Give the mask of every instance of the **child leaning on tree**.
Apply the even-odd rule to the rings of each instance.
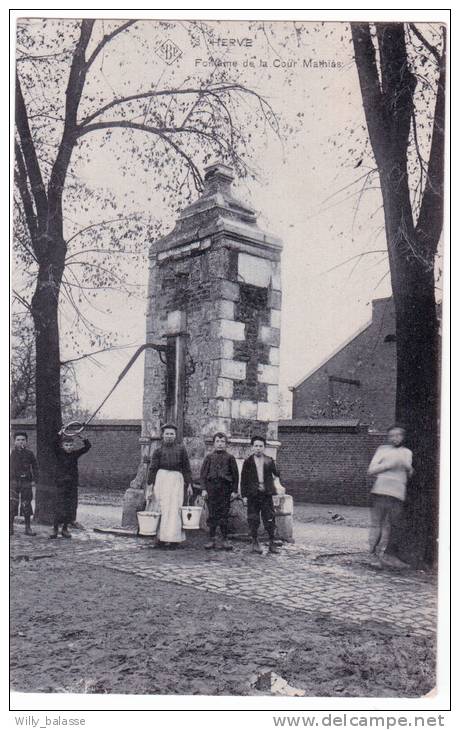
[[[412,465],[412,451],[404,445],[406,431],[401,425],[394,425],[387,430],[387,443],[379,447],[373,457],[368,469],[368,475],[376,478],[371,491],[371,517],[372,523],[369,538],[371,554],[375,554],[379,561],[383,559],[390,540],[392,531],[396,528],[402,515],[406,494],[407,483],[414,473]]]

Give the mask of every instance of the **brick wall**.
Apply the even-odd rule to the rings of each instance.
[[[141,459],[139,440],[141,433],[141,426],[140,421],[120,422],[106,421],[98,421],[88,427],[82,435],[87,437],[92,442],[92,449],[79,460],[79,479],[81,487],[90,487],[94,491],[111,489],[123,491],[128,488],[131,480],[135,477]],[[29,447],[36,453],[36,434],[35,423],[14,421],[12,425],[12,430],[25,430],[28,434]]]
[[[325,429],[279,425],[280,447],[277,460],[281,472],[282,482],[297,501],[330,504],[341,504],[363,506],[367,505],[369,490],[371,485],[366,473],[370,461],[377,447],[385,441],[385,436],[380,434],[369,434],[366,427],[358,427],[354,429],[341,429],[335,428]]]
[[[282,481],[296,501],[366,506],[370,484],[366,476],[367,467],[375,450],[386,438],[381,434],[369,434],[366,427],[351,429],[303,427],[279,425],[279,434],[281,445],[276,458],[281,471]],[[139,438],[141,433],[141,422],[133,421],[98,421],[84,431],[94,447],[79,460],[80,485],[98,491],[111,489],[124,491],[135,476],[140,460]],[[25,430],[28,434],[29,446],[36,453],[36,435],[34,422],[12,422],[12,430]]]

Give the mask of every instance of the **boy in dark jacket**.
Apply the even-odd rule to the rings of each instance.
[[[38,469],[36,459],[32,451],[27,448],[28,437],[26,432],[17,431],[14,435],[14,447],[10,453],[10,535],[14,534],[14,519],[18,512],[19,502],[21,499],[21,511],[24,517],[25,525],[25,534],[29,536],[36,536],[30,525],[32,513],[32,509],[33,487],[38,479]]]
[[[62,524],[61,535],[66,538],[71,538],[68,528],[76,513],[78,498],[78,459],[91,448],[91,443],[86,439],[82,440],[80,436],[77,437],[84,442],[80,449],[73,449],[73,437],[64,435],[60,432],[57,437],[55,444],[56,466],[56,475],[55,479],[56,485],[55,510],[53,532],[49,537],[57,538],[60,524]]]
[[[206,496],[209,514],[208,521],[210,532],[210,540],[205,546],[206,550],[216,548],[216,532],[219,525],[223,540],[222,547],[226,550],[232,550],[233,546],[228,540],[228,519],[231,499],[237,495],[239,478],[238,466],[234,457],[226,451],[227,443],[227,436],[220,432],[215,434],[213,441],[214,451],[206,456],[203,462],[200,475],[200,479],[202,490],[202,496]]]
[[[275,554],[279,552],[275,546],[275,514],[272,496],[276,493],[273,477],[279,477],[279,473],[273,459],[264,454],[266,443],[265,438],[256,435],[250,440],[253,448],[253,454],[244,461],[242,469],[241,482],[241,493],[243,498],[247,499],[248,521],[252,538],[252,551],[262,555],[262,550],[258,540],[258,530],[261,517],[269,538],[269,552]]]

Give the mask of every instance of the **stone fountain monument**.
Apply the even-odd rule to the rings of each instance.
[[[151,244],[147,310],[147,342],[164,342],[165,348],[146,350],[145,362],[142,435],[141,444],[143,462],[125,497],[122,525],[132,524],[136,509],[142,508],[146,471],[150,450],[160,438],[160,425],[173,420],[178,426],[178,438],[183,440],[189,454],[194,477],[198,476],[202,460],[212,445],[212,436],[217,431],[224,431],[229,437],[229,449],[240,463],[250,452],[250,437],[256,434],[267,438],[267,453],[275,458],[278,447],[278,396],[281,296],[280,258],[282,243],[278,238],[260,229],[253,209],[233,196],[232,188],[233,174],[228,166],[217,162],[205,170],[203,193],[196,201],[182,211],[172,232]]]

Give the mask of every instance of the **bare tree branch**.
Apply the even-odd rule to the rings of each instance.
[[[73,266],[81,266],[100,271],[112,278],[119,283],[120,286],[128,288],[129,287],[139,287],[144,285],[140,283],[132,283],[124,280],[112,270],[108,269],[101,265],[94,263],[83,261],[74,260],[70,263],[68,263],[68,267]]]
[[[27,173],[21,147],[15,140],[15,157],[16,163],[15,178],[20,194],[24,210],[26,221],[31,235],[32,245],[36,239],[37,229],[37,221],[27,181]]]
[[[31,311],[31,307],[30,303],[21,296],[18,292],[13,289],[12,292],[14,296],[15,299],[21,304],[29,311]]]
[[[425,37],[416,26],[414,23],[408,23],[411,30],[428,51],[432,54],[439,66],[441,63],[441,55],[435,46],[429,43]]]
[[[206,87],[167,89],[149,91],[135,94],[113,100],[83,119],[78,126],[85,126],[91,122],[97,117],[103,114],[110,109],[123,104],[141,100],[167,96],[172,97],[186,95],[200,95],[202,98],[208,95],[214,98],[217,96],[220,100],[219,94],[229,93],[233,91],[240,91],[260,99],[260,96],[254,91],[240,84],[224,84]],[[267,107],[270,106],[265,102]]]
[[[104,248],[90,248],[88,249],[81,249],[77,251],[66,257],[66,263],[77,256],[84,255],[91,253],[98,253],[106,255],[120,255],[135,256],[139,255],[139,252],[135,250],[118,249]]]
[[[16,75],[16,125],[21,143],[21,149],[24,160],[25,167],[30,182],[30,186],[38,215],[45,214],[47,207],[47,198],[44,184],[39,165],[35,147],[32,137],[20,81],[18,75]]]
[[[54,218],[58,215],[62,219],[62,192],[68,167],[75,142],[75,134],[77,126],[77,113],[86,78],[87,68],[85,64],[85,52],[90,41],[93,28],[94,20],[83,19],[81,23],[80,30],[80,36],[76,45],[72,60],[66,91],[65,114],[65,123],[60,145],[51,172],[48,187],[48,197],[53,199],[50,214]]]
[[[128,345],[112,346],[96,350],[90,353],[86,353],[80,356],[75,357],[61,362],[61,366],[65,366],[82,360],[87,358],[91,358],[95,355],[106,352],[121,350],[127,349],[135,347],[139,347],[139,344],[130,344]]]
[[[327,202],[340,193],[351,187],[366,177],[366,181],[369,176],[374,173],[377,172],[377,168],[373,168],[364,174],[345,186],[336,191],[321,202],[321,206],[322,205]]]
[[[127,220],[133,220],[135,216],[125,216],[112,219],[110,219],[92,224],[86,226],[78,231],[74,234],[68,239],[67,238],[66,244],[69,245],[74,239],[88,231],[98,227],[103,227],[115,223]],[[71,255],[65,259],[68,260],[73,257]]]
[[[186,162],[192,173],[195,186],[200,191],[203,183],[201,174],[198,168],[195,164],[190,156],[177,144],[160,129],[155,127],[150,127],[146,125],[120,120],[121,121],[103,122],[97,123],[81,128],[78,137],[93,131],[114,128],[121,128],[130,129],[150,133],[156,135],[175,150]]]
[[[384,105],[384,98],[380,86],[376,57],[376,51],[372,40],[369,23],[351,23],[351,30],[355,54],[355,58],[362,95],[363,104],[366,115],[369,133],[379,169],[385,159],[385,149],[389,139],[389,131],[386,122],[386,111]]]
[[[17,44],[16,47],[16,51],[22,55],[17,61],[38,61],[42,60],[44,61],[62,56],[68,55],[73,52],[72,49],[66,49],[59,51],[55,53],[41,54],[32,54],[27,51],[23,49]]]
[[[416,226],[416,232],[432,258],[436,250],[443,227],[443,196],[439,192],[443,191],[444,179],[444,130],[445,108],[446,58],[446,44],[444,36],[444,44],[443,51],[440,61],[440,68],[436,101],[435,105],[430,154],[427,170],[427,179]]]
[[[173,127],[163,127],[159,128],[126,120],[115,120],[113,121],[101,122],[93,124],[87,126],[80,132],[78,136],[83,136],[83,135],[94,131],[113,128],[128,128],[140,131],[144,131],[165,138],[165,135],[180,134],[194,134],[201,136],[218,145],[221,149],[226,150],[227,148],[216,134],[209,133],[196,127],[189,126]],[[171,142],[170,137],[166,138]]]
[[[88,70],[98,55],[105,46],[119,34],[123,32],[128,28],[137,22],[136,20],[131,20],[124,23],[113,31],[109,33],[104,35],[101,41],[99,42],[87,61],[86,62],[86,66]]]
[[[323,273],[329,273],[339,268],[356,259],[360,259],[365,256],[378,253],[387,253],[387,249],[380,249],[378,250],[374,250],[362,252],[351,257],[334,266],[327,270]]]

